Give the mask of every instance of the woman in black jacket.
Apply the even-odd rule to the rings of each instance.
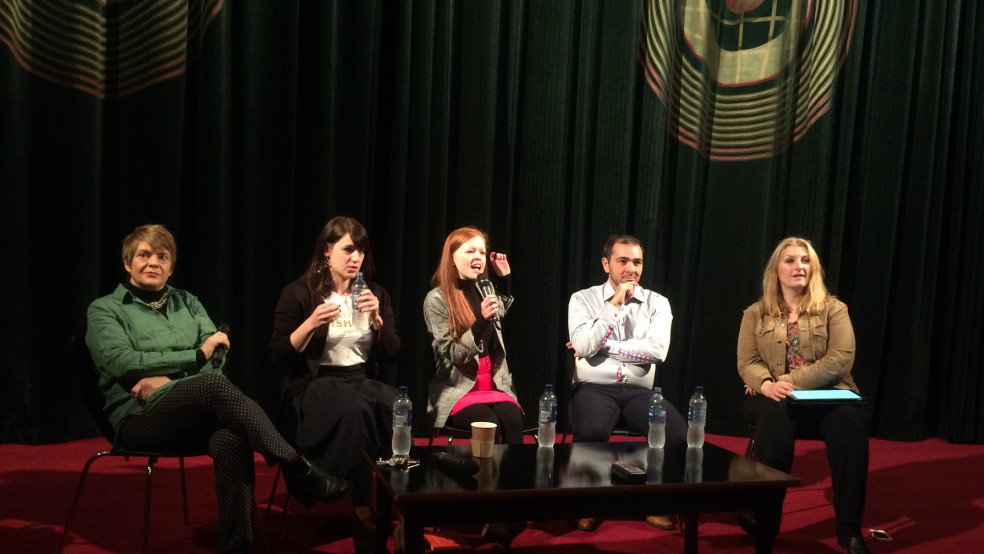
[[[326,224],[317,238],[309,266],[301,277],[284,288],[274,313],[274,324],[270,347],[273,360],[287,374],[281,386],[281,397],[287,409],[288,425],[297,447],[319,467],[350,478],[353,483],[352,498],[356,519],[354,537],[358,551],[372,548],[371,470],[362,457],[362,449],[374,456],[389,445],[392,423],[392,406],[398,392],[392,387],[366,375],[367,364],[378,359],[393,360],[401,344],[389,295],[382,287],[368,279],[368,288],[357,298],[351,298],[352,283],[359,273],[369,274],[372,270],[368,236],[360,223],[348,217],[335,217]]]

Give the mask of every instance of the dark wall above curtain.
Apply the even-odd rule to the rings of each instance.
[[[510,254],[516,305],[504,324],[510,364],[528,418],[546,381],[568,392],[572,357],[565,347],[567,302],[573,291],[603,282],[601,247],[610,233],[635,233],[646,247],[642,284],[667,295],[675,312],[671,348],[658,378],[672,403],[683,406],[697,384],[704,385],[710,404],[709,433],[744,434],[735,353],[741,311],[759,297],[765,259],[781,238],[792,233],[811,238],[825,267],[827,284],[849,306],[859,345],[854,375],[873,410],[875,435],[911,441],[935,435],[957,442],[984,442],[981,312],[984,308],[984,70],[984,9],[973,2],[921,0],[813,3],[813,9],[855,6],[836,17],[852,25],[849,44],[840,43],[829,95],[821,103],[801,93],[812,77],[802,57],[782,69],[778,100],[765,109],[779,121],[755,156],[726,155],[714,133],[745,131],[723,111],[741,100],[680,41],[659,74],[646,43],[654,9],[677,15],[689,1],[483,1],[189,2],[179,18],[161,16],[185,46],[168,76],[139,87],[78,88],[53,77],[25,54],[16,35],[30,17],[19,0],[0,1],[0,213],[1,277],[8,294],[0,329],[0,441],[50,443],[94,434],[75,392],[68,351],[70,335],[81,332],[87,304],[123,278],[119,241],[139,223],[164,223],[176,234],[179,252],[172,283],[199,296],[214,320],[231,326],[230,376],[246,391],[274,410],[277,380],[267,354],[273,307],[280,289],[302,271],[319,228],[333,215],[351,215],[367,226],[379,280],[393,296],[404,346],[398,368],[383,378],[409,387],[419,414],[433,361],[422,317],[422,304],[446,234],[458,226],[474,225],[488,232],[490,249]],[[107,8],[94,1],[76,3],[110,38],[129,17],[174,5],[132,0]],[[725,2],[699,2],[722,18],[732,17]],[[799,105],[813,111],[808,125],[796,124]],[[816,35],[790,42],[801,55]],[[701,102],[685,103],[686,86]],[[696,117],[694,132],[680,123]]]

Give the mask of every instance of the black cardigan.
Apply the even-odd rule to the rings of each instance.
[[[297,279],[283,289],[274,312],[274,325],[269,347],[272,359],[284,376],[281,386],[281,393],[289,398],[303,391],[309,382],[317,376],[321,358],[328,332],[328,325],[317,329],[302,352],[297,352],[290,342],[290,336],[323,300],[311,293],[302,279]],[[379,300],[379,311],[384,323],[382,328],[375,332],[370,359],[376,362],[380,361],[393,362],[400,348],[401,341],[397,332],[396,318],[388,292],[377,283],[367,282],[369,288]]]

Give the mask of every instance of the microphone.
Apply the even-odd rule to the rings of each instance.
[[[452,473],[464,475],[475,475],[479,470],[479,464],[473,459],[460,457],[444,452],[435,452],[431,454],[431,462],[436,466]]]
[[[483,297],[496,296],[494,287],[489,279],[487,272],[482,272],[477,277],[477,283]],[[500,318],[497,310],[492,319],[499,322]]]
[[[213,368],[217,368],[221,365],[227,350],[223,347],[216,347],[212,355],[211,361]],[[217,331],[228,335],[230,331],[228,325],[223,323],[218,326]]]

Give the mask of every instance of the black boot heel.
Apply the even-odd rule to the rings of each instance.
[[[295,459],[282,464],[284,478],[289,492],[305,506],[309,507],[318,501],[331,502],[338,499],[350,490],[351,484],[347,480],[329,475],[310,463],[303,455]]]

